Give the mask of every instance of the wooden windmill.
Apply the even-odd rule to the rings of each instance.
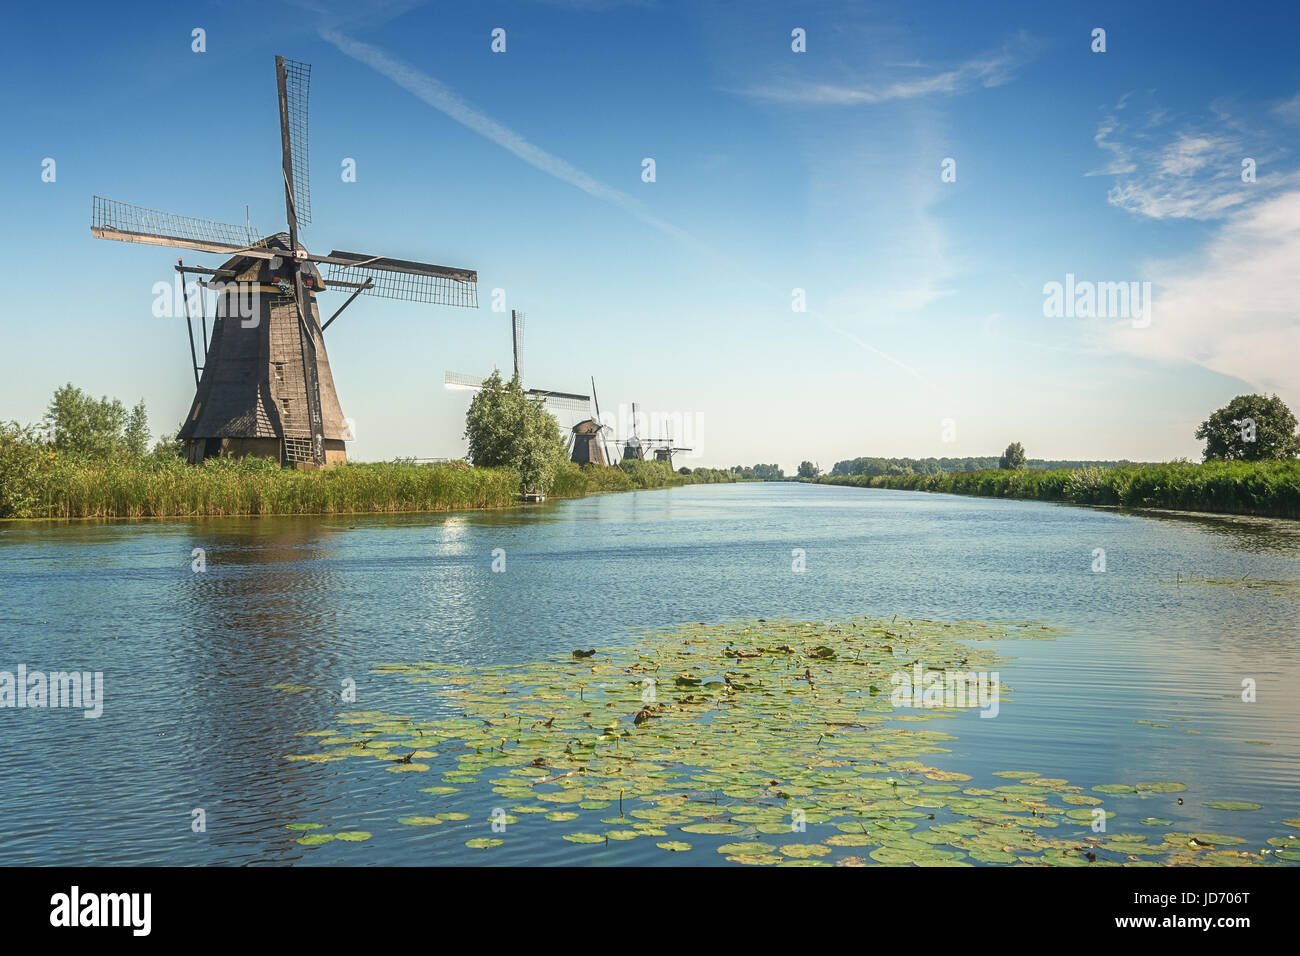
[[[674,446],[671,435],[671,431],[667,429],[668,438],[655,440],[649,443],[653,451],[654,460],[667,462],[671,470],[672,467],[672,457],[674,453],[693,451],[692,447]]]
[[[595,407],[595,415],[578,423],[573,426],[570,441],[570,461],[579,464],[609,465],[613,460],[606,445],[606,434],[613,430],[602,421],[593,377],[592,382],[592,395]]]
[[[645,445],[637,433],[637,408],[636,403],[632,403],[631,436],[624,440],[622,455],[622,460],[645,460]]]
[[[550,389],[526,388],[525,393],[530,399],[543,402],[550,407],[579,411],[589,411],[590,396]],[[513,371],[522,381],[522,360],[525,313],[512,309],[511,316]],[[479,390],[484,387],[485,376],[476,376],[447,370],[444,379],[446,388]]]
[[[311,254],[300,244],[299,227],[311,222],[307,123],[310,65],[276,56],[282,164],[288,231],[260,238],[252,228],[168,214],[95,196],[91,231],[95,237],[216,253],[231,257],[217,269],[186,265],[178,259],[177,273],[204,276],[199,285],[218,292],[210,342],[203,312],[204,362],[198,366],[188,298],[184,297],[197,392],[180,435],[191,463],[217,455],[253,455],[277,458],[282,464],[310,468],[346,462],[345,441],[351,439],[336,394],[322,332],[361,294],[404,300],[477,308],[476,271],[335,250],[328,255]],[[352,293],[322,326],[316,300],[318,292],[336,289]],[[330,268],[324,279],[316,266],[322,263]]]

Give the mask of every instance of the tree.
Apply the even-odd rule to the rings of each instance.
[[[1006,448],[999,461],[999,468],[1005,470],[1020,470],[1026,468],[1026,457],[1024,449],[1021,443],[1015,441]]]
[[[1300,454],[1300,437],[1296,436],[1297,418],[1279,397],[1250,394],[1237,396],[1226,406],[1216,411],[1198,427],[1195,437],[1206,442],[1203,457],[1205,461],[1220,460],[1272,460],[1292,458]]]
[[[471,401],[467,414],[465,435],[469,444],[469,459],[477,467],[507,467],[519,472],[523,493],[545,493],[549,490],[564,459],[564,444],[556,421],[539,402],[529,401],[516,374],[508,383],[503,383],[499,371],[494,371]]]
[[[127,422],[127,412],[121,401],[106,397],[96,400],[78,388],[69,383],[56,391],[47,409],[44,425],[50,441],[58,450],[93,457],[107,457],[123,449],[123,429]]]
[[[806,479],[814,479],[818,477],[820,473],[820,469],[813,462],[805,460],[800,463],[797,472],[799,478]]]
[[[128,454],[133,456],[142,457],[148,452],[151,435],[148,426],[148,418],[145,404],[142,399],[131,411],[125,425],[122,437],[122,449]]]

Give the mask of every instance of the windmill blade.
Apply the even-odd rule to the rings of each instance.
[[[542,401],[548,406],[560,409],[583,412],[589,411],[590,397],[586,396],[540,389],[528,389],[525,393],[530,399]]]
[[[512,309],[512,337],[514,364],[514,375],[522,377],[522,366],[523,336],[525,313]]]
[[[477,274],[475,270],[460,269],[413,261],[331,250],[328,256],[307,255],[309,259],[330,265],[328,279],[338,279],[354,283],[364,283],[366,279],[372,279],[374,285],[362,293],[394,299],[473,308],[477,308]]]
[[[595,421],[600,425],[601,419],[598,398],[593,376],[591,379],[592,389],[592,395],[596,411]],[[599,426],[603,429],[603,425]]]
[[[276,64],[285,186],[291,233],[296,234],[296,226],[311,223],[311,203],[308,152],[308,105],[311,65],[277,56]]]
[[[446,371],[444,378],[445,388],[459,388],[475,390],[482,390],[486,376],[478,376],[450,371]]]
[[[135,205],[107,199],[96,195],[93,200],[91,233],[97,238],[140,243],[231,255],[237,253],[268,259],[276,256],[250,227],[172,214]]]
[[[589,396],[546,389],[525,389],[524,394],[531,400],[544,402],[549,406],[570,410],[587,411],[590,400]],[[445,387],[475,390],[481,390],[484,386],[486,377],[450,371],[446,371],[444,377]]]

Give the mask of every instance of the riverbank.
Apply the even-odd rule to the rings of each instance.
[[[258,459],[217,459],[197,468],[166,457],[93,461],[52,461],[19,475],[0,475],[0,518],[102,518],[189,517],[425,512],[509,507],[518,502],[519,477],[509,469],[475,468],[461,462],[429,464],[391,463],[359,463],[318,471],[292,471]],[[565,466],[557,475],[551,497],[572,498],[598,493],[727,481],[727,473],[703,468],[684,476],[661,462],[632,462],[620,467]]]
[[[1106,468],[1089,467],[1048,471],[1028,470],[995,470],[935,475],[843,476],[819,478],[818,483],[862,487],[1063,502],[1074,504],[1146,508],[1290,518],[1300,518],[1300,459],[1283,461],[1190,463],[1186,462]]]

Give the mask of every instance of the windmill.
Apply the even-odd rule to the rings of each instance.
[[[645,460],[645,446],[637,434],[637,408],[636,403],[632,403],[632,410],[631,425],[632,433],[630,437],[625,439],[622,454],[622,460]]]
[[[307,124],[310,65],[276,56],[282,166],[288,231],[260,238],[252,228],[174,215],[94,196],[91,232],[95,237],[230,255],[218,269],[186,265],[179,259],[176,272],[208,277],[198,281],[202,289],[216,288],[217,308],[209,341],[205,306],[203,317],[204,362],[198,365],[188,299],[183,295],[197,392],[179,435],[193,464],[216,455],[252,455],[278,458],[281,464],[310,469],[346,461],[345,441],[352,437],[340,409],[322,334],[360,294],[477,309],[477,273],[471,270],[335,250],[328,255],[311,254],[300,244],[299,227],[311,222]],[[344,304],[322,325],[316,299],[319,291],[352,290]],[[329,278],[322,278],[317,264],[329,266]]]
[[[668,437],[664,439],[654,440],[650,444],[653,450],[654,460],[667,462],[671,470],[672,467],[672,455],[677,452],[688,452],[693,450],[692,448],[674,445],[671,436],[671,429],[665,426]]]
[[[580,464],[608,465],[614,460],[606,444],[605,433],[612,431],[611,427],[602,422],[593,376],[592,383],[592,394],[595,407],[594,417],[581,421],[573,427],[570,442],[570,461]]]
[[[590,400],[589,396],[549,389],[527,388],[524,393],[531,399],[544,402],[551,407],[576,411],[588,411]],[[511,314],[513,364],[514,375],[522,378],[522,360],[525,313],[512,309]],[[478,390],[483,389],[485,377],[447,371],[444,378],[446,388],[460,388]]]

